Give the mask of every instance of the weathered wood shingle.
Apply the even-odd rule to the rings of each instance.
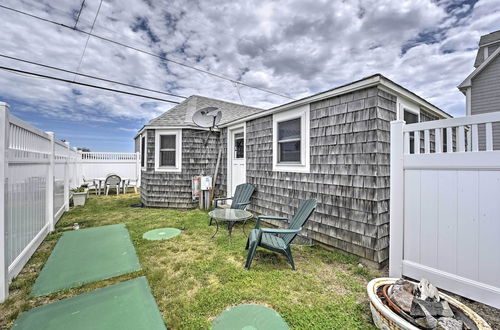
[[[312,218],[306,224],[306,236],[315,240],[379,263],[387,259],[388,236],[389,140],[390,121],[396,118],[396,97],[374,87],[316,102],[311,104],[310,121],[310,173],[273,172],[272,167],[272,115],[248,121],[246,127],[247,165],[247,182],[256,185],[256,192],[248,209],[256,213],[287,216],[291,216],[301,200],[315,197],[318,201],[318,207]]]
[[[183,142],[182,147],[182,173],[170,172],[154,172],[154,130],[147,130],[148,148],[147,166],[146,171],[142,171],[141,186],[141,200],[147,207],[163,207],[181,209],[188,209],[197,207],[197,201],[192,201],[192,189],[191,184],[193,176],[204,175],[208,175],[212,176],[214,172],[219,148],[219,132],[211,133],[205,146],[204,142],[209,132],[191,129],[182,129],[182,136]],[[222,192],[216,189],[215,194],[220,194]],[[218,174],[218,179],[222,178],[222,174]]]

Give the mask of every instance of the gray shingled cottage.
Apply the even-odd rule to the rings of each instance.
[[[382,264],[388,259],[389,209],[389,138],[390,121],[401,118],[410,123],[451,117],[449,115],[417,95],[381,75],[377,74],[351,83],[267,110],[258,109],[198,96],[193,96],[145,125],[136,136],[136,151],[142,154],[141,199],[145,206],[157,207],[190,208],[197,207],[191,196],[191,178],[199,174],[213,175],[219,149],[222,149],[222,160],[216,183],[216,194],[230,196],[236,185],[245,181],[256,186],[256,192],[248,209],[257,214],[290,216],[301,200],[312,197],[318,200],[317,210],[306,226],[305,236],[315,241],[356,255],[375,264]],[[207,106],[216,106],[222,110],[223,116],[216,133],[210,134],[206,148],[203,144],[208,132],[195,126],[190,117],[197,110]]]

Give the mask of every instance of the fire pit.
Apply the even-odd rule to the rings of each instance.
[[[469,308],[450,296],[437,291],[434,287],[424,280],[419,284],[408,281],[399,281],[395,278],[378,278],[371,281],[367,287],[373,320],[378,329],[405,329],[409,330],[428,329],[468,329],[489,330],[493,329],[482,318]],[[398,291],[415,292],[415,296],[409,296],[404,292],[398,296]]]

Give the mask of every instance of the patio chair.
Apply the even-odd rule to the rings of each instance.
[[[118,196],[121,186],[121,182],[122,182],[121,178],[117,175],[113,174],[106,176],[105,185],[104,183],[105,190],[105,194],[108,195],[110,188],[112,188],[116,189],[116,193]]]
[[[94,189],[95,194],[97,195],[99,191],[100,194],[99,187],[99,186],[95,179],[86,179],[85,176],[82,176],[83,182],[83,184],[87,185],[87,187],[89,190],[90,192],[90,189]]]
[[[126,194],[128,190],[129,187],[133,187],[136,194],[138,191],[138,179],[128,179],[124,181],[123,186],[123,193]]]
[[[258,216],[255,227],[251,232],[247,241],[246,248],[248,251],[245,268],[249,270],[258,246],[285,255],[291,265],[292,269],[295,270],[294,262],[291,251],[290,245],[293,240],[302,229],[302,227],[309,218],[315,209],[317,205],[316,199],[309,199],[300,204],[292,219],[282,217],[266,216]],[[289,225],[287,229],[274,228],[260,228],[260,223],[262,219],[280,220],[289,222]]]
[[[218,198],[214,199],[214,208],[225,208],[219,205],[220,201],[228,200],[232,200],[231,205],[227,208],[234,209],[245,209],[248,204],[250,204],[250,199],[254,192],[255,188],[252,184],[244,183],[246,184],[241,184],[236,187],[235,192],[233,197],[222,198]],[[212,219],[210,218],[209,226],[212,224]]]

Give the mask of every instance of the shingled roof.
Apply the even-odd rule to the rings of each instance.
[[[199,128],[192,122],[192,115],[198,110],[210,106],[219,108],[222,112],[222,118],[219,124],[220,125],[230,122],[249,115],[261,112],[267,110],[224,101],[205,97],[197,95],[192,95],[181,103],[170,109],[161,115],[151,120],[146,126],[187,127]]]

